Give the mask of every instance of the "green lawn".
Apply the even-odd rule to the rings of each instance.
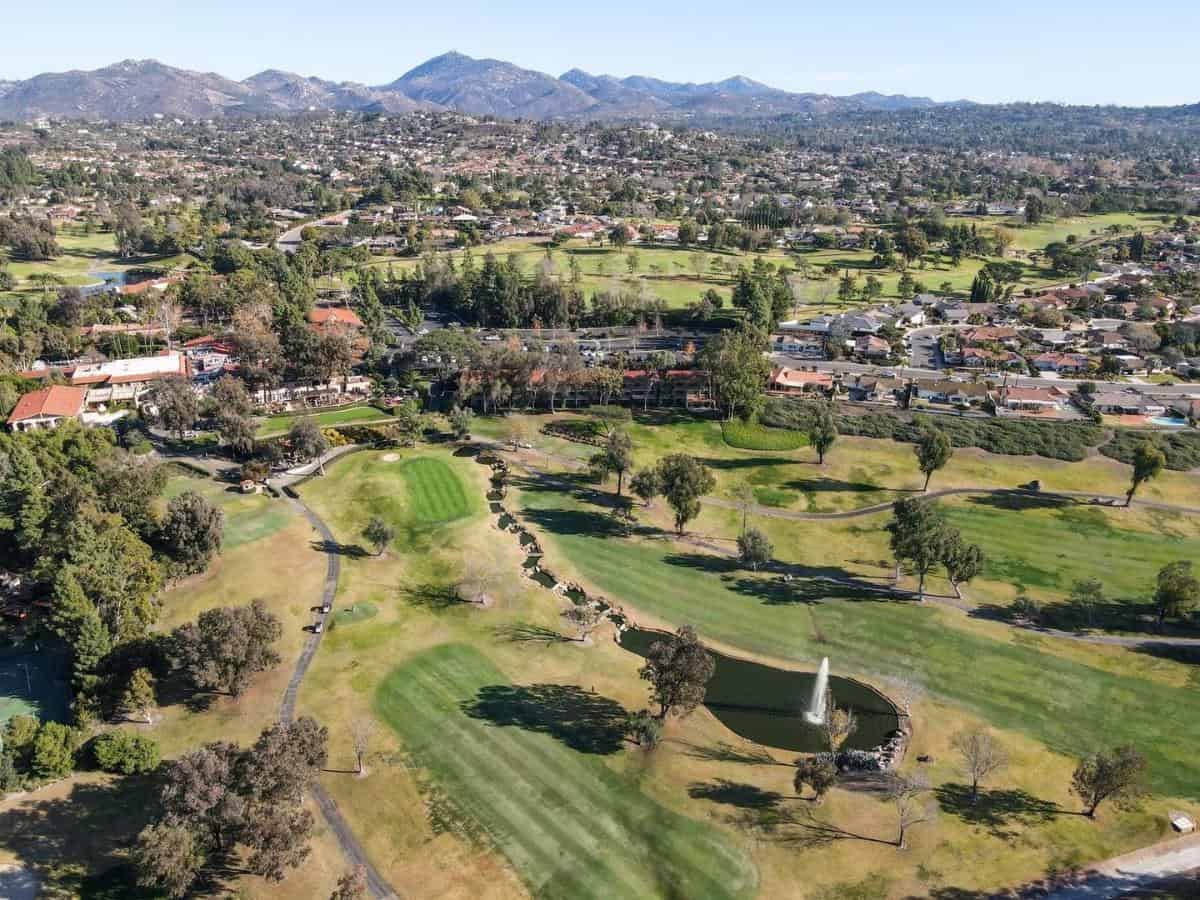
[[[1119,527],[1120,513],[1071,504],[1042,508],[996,507],[989,498],[976,498],[946,507],[948,518],[967,540],[983,546],[987,555],[984,577],[1011,583],[1027,589],[1047,589],[1066,594],[1074,581],[1097,577],[1104,585],[1107,594],[1121,599],[1142,598],[1151,593],[1157,571],[1164,565],[1175,560],[1200,558],[1200,539],[1170,534],[1168,521],[1158,534]]]
[[[466,487],[446,462],[434,457],[418,457],[404,462],[400,468],[408,493],[408,514],[413,521],[420,525],[439,525],[463,518],[470,514],[474,505],[467,495]]]
[[[561,552],[578,573],[613,600],[625,602],[671,624],[693,623],[702,634],[734,647],[815,666],[820,657],[829,656],[836,670],[867,675],[915,675],[935,694],[978,713],[999,727],[1023,731],[1056,751],[1077,755],[1123,741],[1135,742],[1148,756],[1154,788],[1165,795],[1200,798],[1200,763],[1190,749],[1200,745],[1200,711],[1193,692],[1133,676],[1127,677],[1037,649],[1038,637],[1012,630],[1009,640],[994,640],[958,626],[949,612],[929,606],[864,599],[864,595],[801,578],[788,585],[738,569],[731,562],[667,542],[616,538],[602,513],[591,511],[555,492],[524,493],[525,514],[539,532],[554,536],[548,564]]]
[[[766,427],[761,424],[737,420],[722,423],[722,434],[726,443],[737,449],[760,451],[792,451],[808,445],[808,440],[805,434],[798,431]]]
[[[467,814],[510,861],[535,897],[543,898],[728,897],[750,896],[757,880],[751,861],[710,827],[664,809],[603,763],[601,753],[573,749],[543,728],[523,723],[526,715],[538,716],[515,698],[513,707],[490,704],[482,715],[474,705],[481,697],[522,695],[486,658],[467,645],[449,644],[426,651],[396,669],[379,686],[375,700],[377,712],[402,739],[407,752],[432,775],[455,808]]]
[[[391,415],[378,408],[368,405],[360,405],[312,414],[297,413],[266,418],[260,425],[256,437],[261,438],[273,437],[286,434],[295,422],[305,418],[313,418],[321,428],[353,424],[363,424],[390,421]]]

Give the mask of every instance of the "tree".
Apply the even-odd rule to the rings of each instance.
[[[831,758],[823,756],[812,756],[799,759],[795,762],[794,789],[798,795],[802,794],[805,784],[813,789],[812,803],[820,804],[827,793],[837,784],[837,771]]]
[[[631,438],[624,430],[614,429],[608,436],[600,452],[593,455],[590,461],[591,468],[603,478],[612,473],[617,473],[617,496],[621,496],[625,472],[632,468],[633,456],[633,447]]]
[[[378,558],[395,537],[395,529],[379,516],[372,516],[362,533],[364,538],[375,547],[375,554]]]
[[[31,746],[31,769],[38,778],[47,780],[61,778],[70,775],[74,767],[77,736],[73,729],[61,723],[51,721],[43,723],[38,730]]]
[[[756,496],[754,487],[748,482],[739,482],[731,492],[735,503],[742,514],[741,534],[745,534],[747,529],[749,512],[756,506]]]
[[[365,865],[359,865],[341,875],[329,900],[362,900],[367,896],[368,888],[367,871]]]
[[[913,226],[909,226],[899,230],[894,243],[907,262],[911,262],[925,254],[929,248],[928,240],[923,231]]]
[[[205,862],[205,854],[194,833],[183,825],[162,821],[143,829],[133,850],[133,861],[138,874],[138,884],[152,890],[165,890],[169,897],[180,898],[187,894]]]
[[[230,415],[244,418],[249,417],[252,411],[252,404],[244,382],[231,375],[224,375],[214,383],[210,397],[213,407],[219,415]]]
[[[245,843],[252,851],[247,862],[250,872],[272,881],[281,881],[290,869],[298,867],[310,854],[309,842],[314,828],[314,817],[307,809],[294,805],[285,806],[263,805],[256,809],[252,826],[245,830]]]
[[[170,499],[160,530],[161,540],[182,572],[189,574],[204,571],[213,555],[221,550],[224,530],[224,512],[201,495],[192,491],[186,491]]]
[[[470,408],[456,406],[450,412],[449,421],[454,438],[458,441],[465,441],[470,439],[471,425],[474,415]]]
[[[1093,625],[1097,608],[1106,602],[1102,583],[1096,579],[1074,581],[1069,595],[1068,602],[1071,607],[1088,626]]]
[[[150,772],[157,768],[161,760],[158,743],[150,737],[121,729],[117,729],[106,733],[97,738],[93,745],[93,751],[98,765],[105,771],[129,775]]]
[[[764,388],[770,373],[770,363],[764,354],[767,348],[766,337],[754,328],[743,328],[736,331],[725,331],[707,342],[699,355],[698,364],[711,378],[716,397],[731,422],[736,414],[751,419],[760,410],[765,399]]]
[[[273,646],[282,634],[282,626],[278,618],[267,609],[261,600],[254,600],[249,606],[215,608],[201,612],[196,623],[187,623],[172,632],[171,645],[174,664],[186,674],[198,689],[226,690],[235,697],[242,693],[252,675],[278,665],[280,658]]]
[[[809,441],[818,454],[818,465],[823,465],[825,455],[832,447],[836,441],[839,434],[836,423],[833,407],[831,403],[822,403],[816,413],[811,419],[808,425],[807,434]]]
[[[1003,227],[997,226],[993,231],[993,238],[996,248],[998,257],[1005,257],[1009,248],[1013,245],[1016,236],[1011,230]]]
[[[140,667],[132,672],[127,686],[121,697],[121,705],[127,716],[143,718],[147,724],[152,724],[153,714],[157,701],[154,677],[148,668]]]
[[[1105,800],[1111,800],[1120,808],[1134,805],[1144,790],[1143,781],[1147,761],[1131,744],[1113,749],[1110,753],[1100,752],[1091,755],[1080,761],[1073,774],[1071,789],[1084,803],[1083,815],[1093,819],[1098,808]]]
[[[951,746],[961,756],[964,776],[968,778],[971,784],[971,800],[973,804],[977,802],[979,785],[989,777],[1004,768],[1008,762],[1007,753],[1002,745],[986,730],[966,730],[953,735]]]
[[[236,456],[243,458],[251,454],[256,446],[256,429],[251,419],[235,414],[221,414],[217,420],[217,430],[222,441],[231,448]]]
[[[663,495],[674,512],[674,523],[679,534],[683,533],[684,526],[700,513],[700,498],[715,488],[715,478],[709,470],[693,457],[682,453],[666,456],[658,463],[658,472]]]
[[[373,719],[362,717],[356,717],[351,724],[351,737],[356,760],[357,775],[362,776],[366,774],[365,760],[368,753],[375,730],[375,723]]]
[[[662,721],[653,715],[647,710],[642,710],[629,716],[626,726],[626,733],[638,746],[646,750],[652,750],[657,746],[660,740],[662,731]]]
[[[1179,560],[1163,566],[1158,573],[1154,601],[1157,614],[1157,627],[1161,630],[1167,616],[1180,617],[1194,610],[1200,603],[1200,580],[1193,573],[1193,564],[1191,560]]]
[[[246,763],[241,788],[246,795],[261,804],[272,805],[301,802],[304,791],[315,778],[327,760],[328,730],[310,717],[303,716],[291,722],[277,722],[265,728],[253,746],[246,751]]]
[[[901,850],[906,849],[907,834],[913,827],[932,821],[936,815],[936,805],[926,802],[925,797],[931,787],[923,775],[911,777],[897,777],[893,782],[889,793],[896,810],[897,836],[895,846]]]
[[[651,699],[660,705],[658,720],[664,720],[671,712],[685,716],[704,700],[707,685],[715,669],[715,659],[705,650],[692,626],[684,625],[672,636],[654,642],[647,653],[645,665],[639,670],[640,677],[651,684]]]
[[[927,574],[941,561],[946,533],[946,526],[940,510],[933,501],[917,498],[904,498],[893,505],[893,518],[886,528],[890,534],[890,545],[899,566],[900,562],[909,562],[919,577],[918,598],[923,601],[924,587]]]
[[[394,440],[402,446],[413,446],[421,436],[426,426],[425,418],[422,414],[418,403],[414,400],[409,400],[394,409],[394,422],[388,427]]]
[[[935,427],[925,427],[914,446],[914,452],[917,458],[920,471],[925,474],[925,482],[922,490],[927,492],[932,473],[944,467],[951,457],[953,452],[950,440],[946,433]]]
[[[662,493],[662,485],[658,469],[651,467],[640,470],[633,475],[630,482],[632,492],[640,498],[647,507],[651,505],[654,499]]]
[[[310,418],[303,418],[296,421],[291,427],[288,433],[287,440],[294,453],[302,460],[307,462],[317,458],[319,474],[324,475],[323,455],[329,448],[329,443],[314,419]]]
[[[957,529],[947,529],[942,549],[941,561],[946,569],[948,578],[955,592],[956,597],[961,599],[961,585],[969,582],[982,572],[985,559],[983,551],[978,545],[965,543]]]
[[[840,707],[836,705],[832,690],[827,689],[824,702],[825,715],[823,720],[822,726],[830,753],[836,755],[855,728],[857,723],[852,711],[848,708]]]
[[[770,562],[773,554],[772,544],[763,532],[756,528],[745,529],[737,538],[737,545],[741,562],[756,572],[760,565],[764,565]]]
[[[168,430],[174,432],[181,441],[184,433],[193,426],[198,416],[198,402],[189,380],[183,376],[173,375],[159,381],[153,391],[152,402],[156,409],[159,423]]]
[[[1157,477],[1163,469],[1166,461],[1163,452],[1147,441],[1138,446],[1134,453],[1132,467],[1131,486],[1127,492],[1126,507],[1130,506],[1135,493],[1143,483]]]
[[[1045,213],[1045,203],[1040,196],[1033,194],[1028,194],[1025,199],[1025,207],[1024,214],[1026,222],[1031,225],[1036,225],[1040,223]]]

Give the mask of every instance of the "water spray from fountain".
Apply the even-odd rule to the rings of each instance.
[[[808,709],[803,716],[808,723],[815,725],[821,725],[825,723],[827,714],[826,703],[829,672],[829,661],[827,657],[822,659],[816,677]]]

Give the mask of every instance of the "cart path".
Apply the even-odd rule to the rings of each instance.
[[[296,700],[299,688],[315,655],[327,626],[327,618],[331,616],[340,574],[340,556],[333,550],[337,546],[333,533],[319,516],[298,497],[285,493],[288,502],[300,511],[321,537],[323,550],[327,558],[327,569],[318,609],[329,606],[331,613],[318,613],[315,621],[322,622],[323,632],[310,632],[285,691],[280,711],[280,720],[287,723],[294,719]],[[311,788],[314,799],[346,858],[352,867],[362,866],[366,873],[369,892],[374,898],[395,898],[399,895],[386,881],[374,866],[342,815],[334,799],[319,782],[314,782]],[[281,487],[288,487],[302,479],[296,476],[286,476],[278,480]],[[327,454],[321,463],[327,463],[348,450],[337,447],[338,452]]]

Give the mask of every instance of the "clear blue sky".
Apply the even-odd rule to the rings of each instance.
[[[448,50],[499,58],[557,75],[572,67],[618,75],[647,74],[674,80],[715,80],[739,73],[784,89],[844,94],[866,90],[978,101],[1051,100],[1081,103],[1168,104],[1200,102],[1200,4],[1193,0],[1155,0],[1141,4],[1127,0],[937,0],[828,2],[620,0],[581,3],[570,0],[451,0],[434,4],[393,0],[211,0],[182,4],[132,0],[13,0],[1,16],[0,78],[24,78],[45,71],[95,68],[126,58],[156,58],[168,64],[243,78],[268,67],[373,84],[389,82],[426,58]]]

